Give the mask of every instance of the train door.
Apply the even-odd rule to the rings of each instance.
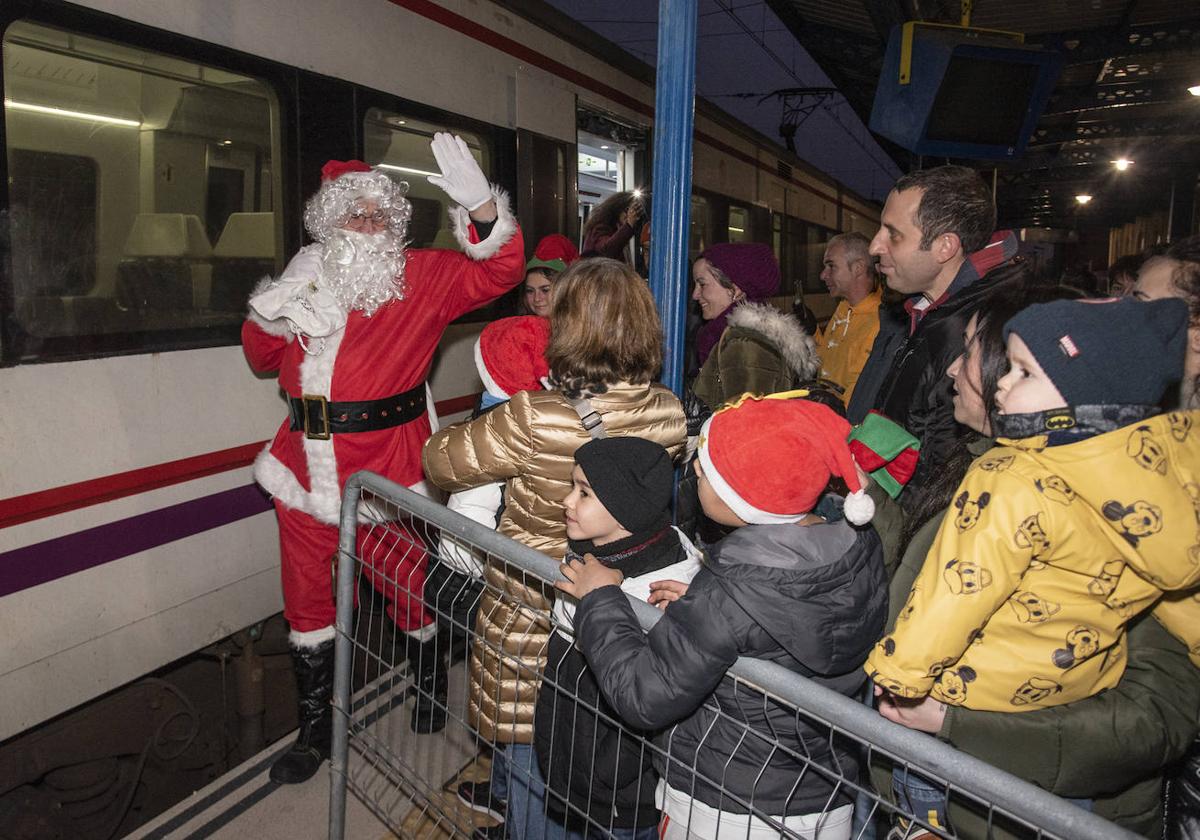
[[[581,231],[586,224],[591,212],[610,196],[626,190],[641,193],[648,180],[646,153],[648,146],[648,134],[645,129],[620,123],[607,116],[580,108],[578,135],[578,221]]]

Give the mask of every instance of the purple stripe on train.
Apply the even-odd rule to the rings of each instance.
[[[257,485],[246,485],[6,552],[0,554],[0,598],[8,595],[243,519],[270,510],[273,504]]]

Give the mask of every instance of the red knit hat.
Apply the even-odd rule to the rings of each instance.
[[[845,518],[855,524],[866,524],[874,513],[874,505],[864,493],[847,440],[852,426],[826,405],[795,397],[805,395],[804,390],[766,396],[744,395],[710,417],[702,429],[697,450],[707,481],[734,513],[749,524],[777,524],[797,522],[817,504],[832,475],[841,477],[852,492],[845,505]]]
[[[544,357],[550,334],[548,319],[537,316],[515,316],[494,321],[485,327],[475,345],[475,360],[477,369],[487,391],[491,396],[506,399],[521,390],[541,390],[543,386],[541,379],[549,375],[548,366]]]
[[[567,266],[580,258],[579,251],[568,238],[560,234],[550,234],[541,239],[535,249],[534,256],[526,265],[526,272],[540,268],[544,268],[559,272],[564,271]]]
[[[364,162],[359,160],[342,161],[336,160],[330,160],[322,167],[321,174],[322,182],[335,180],[342,175],[351,172],[370,172],[372,168]]]

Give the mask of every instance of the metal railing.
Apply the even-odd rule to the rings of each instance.
[[[604,773],[628,773],[631,759],[637,774],[659,773],[672,766],[690,773],[696,800],[719,798],[720,812],[695,804],[689,815],[689,837],[861,837],[910,837],[927,830],[944,837],[1014,837],[1119,840],[1136,836],[1093,814],[922,733],[890,723],[867,706],[770,662],[741,657],[724,677],[738,702],[721,707],[709,700],[704,713],[741,733],[733,749],[724,741],[700,747],[726,751],[725,766],[740,760],[738,784],[707,776],[691,763],[684,767],[673,746],[673,728],[651,734],[626,726],[604,702],[577,691],[578,682],[540,685],[558,703],[573,703],[580,724],[571,731],[555,731],[549,756],[507,746],[521,740],[512,722],[491,721],[492,740],[479,735],[488,695],[502,702],[499,685],[470,679],[471,658],[490,657],[509,678],[537,682],[530,659],[546,658],[545,639],[556,627],[549,613],[533,610],[513,593],[546,591],[546,582],[559,579],[558,562],[370,472],[358,473],[346,483],[337,574],[336,660],[329,837],[342,839],[348,790],[400,837],[503,837],[483,795],[508,792],[508,838],[632,837],[621,825],[654,826],[658,810],[639,801],[639,814],[620,814],[571,788],[572,772],[591,782],[593,797],[612,786]],[[872,786],[868,767],[916,771],[949,796],[951,829],[929,824],[927,815],[909,813]],[[780,767],[796,768],[793,793],[823,791],[823,807],[800,818],[764,812],[745,783]],[[807,747],[814,742],[749,727],[739,709],[769,706],[776,722],[780,708],[806,733],[820,733],[819,756]],[[439,628],[437,645],[424,645],[396,629],[394,618],[423,611]],[[618,735],[625,767],[595,766],[595,743],[601,732]],[[519,631],[515,644],[475,631],[481,608],[492,622],[502,613]],[[430,735],[413,731],[418,702],[445,715],[445,727]],[[632,602],[640,623],[648,631],[663,615],[647,603]],[[419,678],[431,654],[445,679],[444,688]],[[489,567],[505,570],[509,584],[491,572],[478,578],[472,571]],[[859,767],[845,767],[836,757],[850,750]],[[744,767],[744,755],[763,755],[762,766]],[[853,825],[837,823],[853,802]],[[587,732],[593,747],[576,742]]]

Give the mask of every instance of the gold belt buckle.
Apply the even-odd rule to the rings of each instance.
[[[331,436],[329,423],[328,404],[327,399],[321,395],[313,395],[303,394],[302,399],[304,410],[304,430],[306,438],[316,440],[329,440]],[[311,427],[311,421],[313,414],[310,410],[310,403],[317,403],[320,407],[321,428],[314,431]]]

